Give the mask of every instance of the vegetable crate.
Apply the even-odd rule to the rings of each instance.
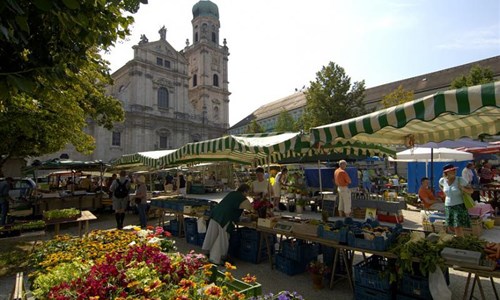
[[[306,268],[306,264],[292,260],[292,259],[287,258],[280,254],[276,254],[278,255],[275,255],[275,265],[277,270],[291,276],[305,272]]]
[[[225,274],[217,269],[217,266],[212,266],[211,270],[212,274],[210,281],[213,283],[217,283],[217,281],[222,282],[224,286],[228,287],[229,290],[233,291],[237,291],[242,294],[243,294],[248,298],[257,297],[262,295],[262,285],[259,283],[253,282],[255,283],[247,283],[243,281],[239,280],[235,278],[233,281],[229,281],[225,280]]]
[[[337,227],[331,227],[328,231],[325,227],[325,225],[319,225],[317,231],[317,235],[322,238],[332,240],[338,241],[338,242],[343,244],[347,244],[347,235],[348,231],[347,227],[335,228]]]
[[[404,273],[398,283],[397,288],[397,293],[409,297],[412,299],[433,299],[429,287],[429,280],[428,276],[424,276],[419,272],[417,270],[415,274]],[[447,268],[444,273],[447,284],[449,284],[449,272]]]
[[[390,280],[389,261],[383,257],[374,255],[372,255],[363,261],[355,265],[354,266],[354,273],[355,291],[358,286],[379,291],[393,291],[393,285],[391,285]]]
[[[392,243],[396,242],[397,238],[402,230],[402,226],[400,224],[396,224],[396,226],[391,228],[387,233],[386,231],[386,237],[380,236],[376,236],[371,239],[365,239],[365,232],[358,230],[352,231],[348,233],[348,245],[353,247],[371,250],[380,251],[386,251],[390,247]]]
[[[319,244],[309,243],[303,240],[295,239],[288,239],[281,242],[281,254],[285,257],[292,260],[302,263],[306,264],[318,256]]]

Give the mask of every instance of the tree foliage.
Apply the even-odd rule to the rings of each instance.
[[[247,134],[254,133],[262,133],[266,131],[264,129],[260,124],[259,125],[255,119],[251,121],[247,128],[246,132]]]
[[[38,156],[60,150],[71,142],[79,152],[90,152],[94,147],[94,139],[85,132],[86,123],[90,121],[111,129],[114,123],[123,121],[124,113],[119,100],[105,95],[105,86],[111,83],[108,64],[98,53],[113,46],[117,39],[124,39],[129,33],[129,27],[133,21],[133,17],[123,15],[127,11],[134,14],[145,0],[7,0],[0,3],[0,56],[2,60],[0,67],[0,132],[4,142],[0,144],[0,153],[4,159],[10,156]]]
[[[381,102],[385,109],[386,108],[391,107],[400,104],[414,100],[414,92],[405,90],[402,85],[399,85],[396,89],[391,92],[383,97]]]
[[[289,132],[294,131],[296,130],[295,121],[292,116],[287,110],[284,110],[279,114],[274,131],[279,132]]]
[[[343,120],[358,116],[367,113],[363,103],[364,97],[365,85],[364,81],[351,83],[351,78],[347,76],[343,68],[332,62],[330,62],[327,66],[323,66],[320,71],[316,73],[316,81],[310,82],[310,86],[305,93],[307,102],[304,114],[299,122],[303,127],[304,130],[308,130],[309,128]]]
[[[470,69],[469,74],[460,76],[454,79],[451,84],[451,89],[455,89],[477,85],[482,84],[493,82],[495,81],[494,78],[493,73],[490,68],[483,68],[479,65],[475,65]]]

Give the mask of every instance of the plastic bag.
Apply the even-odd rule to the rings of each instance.
[[[205,218],[198,218],[197,223],[197,227],[198,233],[206,233],[207,230],[206,223],[204,219]]]
[[[465,206],[467,209],[472,208],[475,206],[475,203],[473,199],[470,194],[466,193],[463,193],[463,199]]]
[[[429,289],[431,293],[433,299],[447,300],[451,300],[452,294],[451,290],[448,287],[443,273],[441,269],[442,268],[436,267],[435,271],[431,273],[429,273]]]

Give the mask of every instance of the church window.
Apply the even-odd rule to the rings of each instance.
[[[163,59],[159,57],[157,57],[156,60],[157,65],[162,66],[163,66]]]
[[[219,83],[218,76],[219,75],[215,74],[213,76],[213,86],[219,86]]]
[[[198,34],[196,31],[195,36],[195,42],[198,42]]]
[[[121,146],[121,132],[117,131],[113,131],[112,134],[112,146]]]
[[[168,137],[165,135],[161,135],[159,138],[159,148],[162,149],[168,149]]]
[[[163,108],[165,109],[169,107],[169,94],[167,89],[163,87],[160,87],[158,90],[158,106],[159,108]]]
[[[171,66],[170,61],[166,60],[164,61],[164,65],[166,68],[170,68]]]
[[[193,87],[196,87],[197,85],[197,76],[195,73],[193,76]]]
[[[212,32],[212,42],[217,43],[216,34],[215,32]]]

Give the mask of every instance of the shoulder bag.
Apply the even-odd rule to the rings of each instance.
[[[462,191],[462,195],[464,204],[467,209],[472,208],[475,206],[475,203],[471,195],[467,193]],[[460,177],[457,177],[458,182],[457,182],[460,189],[461,191]]]

